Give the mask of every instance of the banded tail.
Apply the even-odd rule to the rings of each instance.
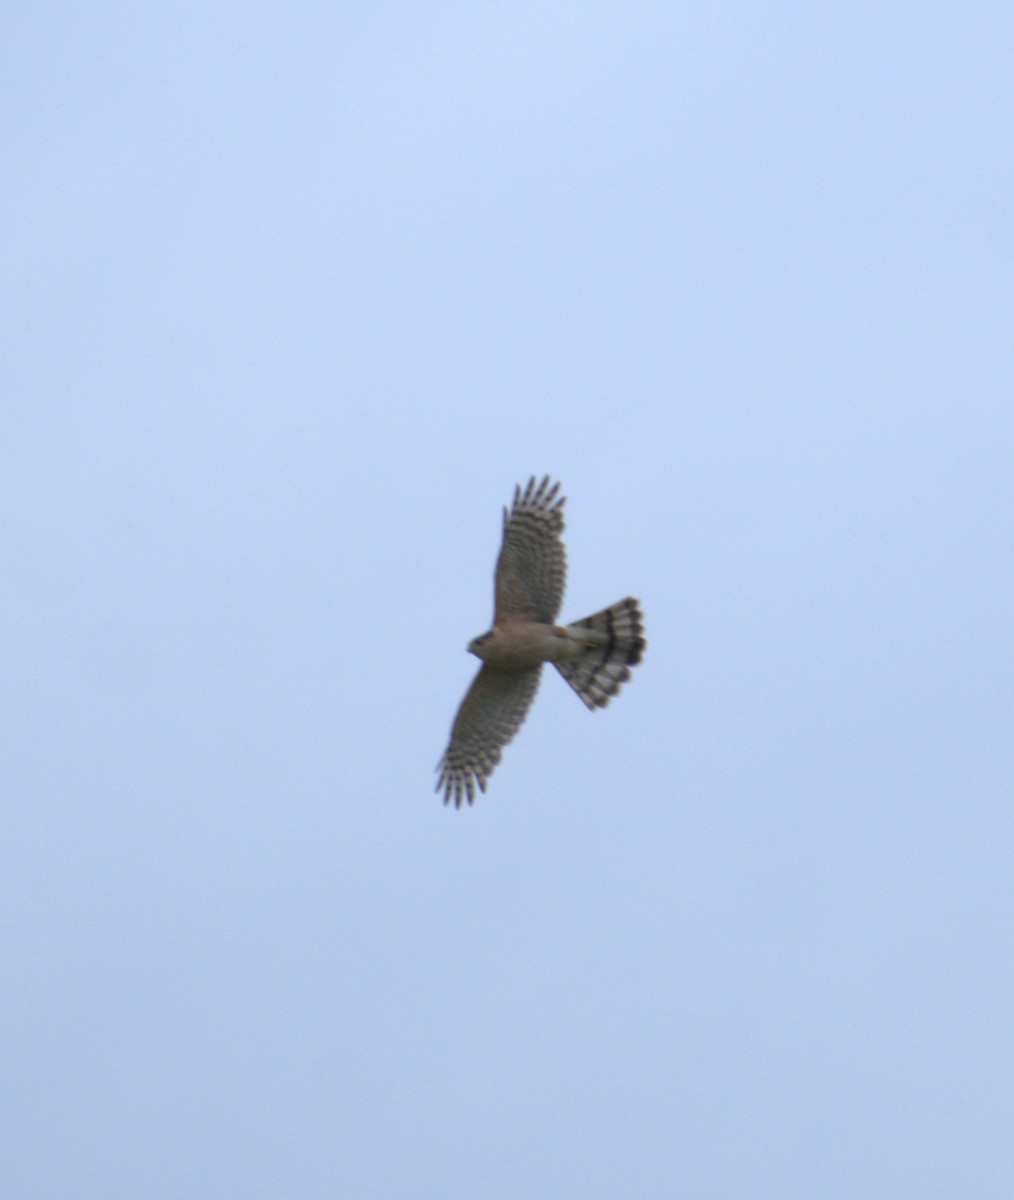
[[[557,669],[590,710],[604,707],[630,677],[630,667],[639,663],[646,644],[643,634],[643,619],[636,599],[627,598],[598,613],[565,627],[571,638],[582,648],[577,657],[569,661],[555,663]]]

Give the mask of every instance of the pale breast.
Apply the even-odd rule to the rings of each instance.
[[[566,634],[558,626],[531,622],[505,622],[493,627],[490,636],[477,645],[475,651],[482,660],[491,665],[503,669],[520,669],[559,659],[565,643]]]

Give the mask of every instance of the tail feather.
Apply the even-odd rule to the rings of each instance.
[[[637,600],[628,598],[589,617],[566,626],[569,635],[582,649],[580,656],[570,661],[555,663],[562,676],[591,710],[606,706],[630,677],[630,667],[640,662],[646,644],[643,634],[643,619]]]

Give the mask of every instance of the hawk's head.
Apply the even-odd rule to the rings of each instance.
[[[466,650],[480,658],[484,657],[482,649],[492,641],[494,636],[492,630],[485,633],[478,636],[470,641]]]

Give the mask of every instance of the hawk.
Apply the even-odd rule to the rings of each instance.
[[[533,475],[524,490],[516,486],[511,510],[504,509],[503,538],[495,574],[493,628],[472,640],[466,648],[483,662],[459,708],[446,751],[437,767],[440,774],[436,790],[444,792],[444,803],[473,804],[476,784],[482,793],[503,749],[516,735],[536,694],[544,662],[551,662],[591,711],[605,706],[630,676],[630,667],[640,662],[645,645],[641,614],[637,599],[625,599],[589,617],[564,626],[554,624],[562,602],[566,571],[566,555],[562,541],[564,497],[558,497],[559,486],[546,476],[538,483]]]

